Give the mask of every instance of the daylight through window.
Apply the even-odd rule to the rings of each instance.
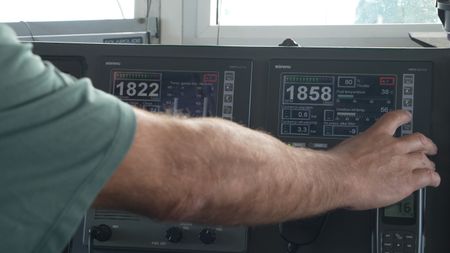
[[[270,0],[219,0],[220,12],[220,24],[234,26],[264,26],[281,25],[285,26],[294,25],[343,25],[366,24],[429,24],[438,22],[435,6],[433,0],[346,0],[342,1],[330,0],[318,0],[314,1],[306,0],[278,0],[274,1]]]
[[[135,1],[131,0],[51,0],[14,0],[9,1],[2,1],[0,11],[0,22],[14,22],[27,21],[31,22],[38,21],[62,21],[85,20],[127,19],[134,18],[134,9]]]

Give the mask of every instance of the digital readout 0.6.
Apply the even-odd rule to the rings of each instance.
[[[307,105],[332,105],[334,101],[334,83],[335,81],[333,76],[314,76],[294,74],[282,74],[283,88],[283,104],[287,105],[290,104],[294,105],[298,104]]]

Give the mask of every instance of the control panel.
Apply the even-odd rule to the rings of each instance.
[[[103,61],[103,77],[109,85],[106,90],[123,101],[142,109],[153,112],[194,117],[220,117],[238,122],[244,125],[249,125],[249,108],[252,67],[252,62],[248,60],[240,60],[180,58],[107,57]],[[89,244],[88,231],[94,227],[102,226],[109,236],[97,236],[93,242],[94,248],[139,250],[161,250],[207,252],[246,252],[247,242],[247,227],[227,227],[182,223],[163,223],[129,213],[112,210],[90,210],[86,216],[84,228],[84,244]],[[247,106],[234,106],[237,104],[247,104]]]
[[[424,204],[423,206],[423,191],[419,191],[400,202],[385,208],[377,210],[378,219],[377,222],[377,253],[390,253],[397,252],[414,253],[423,252],[423,242],[422,237],[423,229],[422,225]]]
[[[133,58],[127,57],[109,57],[104,60],[104,73],[108,75],[104,78],[109,81],[109,92],[126,102],[132,105],[149,111],[196,117],[220,117],[238,122],[244,125],[249,125],[250,105],[249,106],[252,71],[252,62],[248,60],[207,59],[209,60],[178,58],[171,59],[163,58],[156,58],[148,59],[140,57]]]
[[[418,112],[426,116],[426,111],[415,112],[414,103],[414,93],[416,89],[431,96],[431,92],[427,89],[427,85],[431,80],[431,64],[424,62],[407,63],[395,62],[386,62],[382,63],[364,61],[352,62],[301,60],[271,60],[270,90],[279,96],[272,96],[271,103],[276,104],[278,109],[271,114],[278,120],[268,122],[268,128],[281,139],[295,146],[322,149],[330,148],[344,139],[358,134],[366,130],[380,117],[385,113],[398,109],[404,109],[409,111],[415,116]],[[413,122],[402,126],[397,135],[405,135],[413,133],[414,119]],[[414,129],[419,131],[430,130],[426,122]],[[426,103],[425,107],[430,108],[431,104],[422,100],[417,103]]]
[[[282,96],[280,106],[282,111],[279,119],[280,125],[279,136],[309,136],[317,138],[326,137],[335,138],[350,137],[371,126],[382,113],[394,110],[396,102],[396,93],[397,77],[390,75],[355,75],[304,73],[283,73],[281,77],[282,81]]]
[[[440,152],[434,160],[442,178],[442,184],[437,190],[419,191],[394,205],[376,210],[360,211],[336,210],[329,213],[326,220],[300,222],[294,226],[223,227],[204,224],[178,223],[165,223],[123,211],[94,209],[89,210],[70,247],[72,253],[88,253],[88,230],[93,231],[92,251],[96,253],[195,252],[234,253],[285,252],[285,243],[280,237],[280,227],[283,233],[294,233],[293,240],[300,235],[302,240],[314,238],[314,242],[301,248],[301,252],[308,253],[346,252],[353,253],[423,253],[450,252],[447,233],[450,222],[450,204],[448,197],[450,171],[442,169],[450,166],[447,155],[450,151],[450,120],[449,81],[450,49],[329,48],[154,46],[67,44],[35,43],[35,52],[65,71],[79,77],[88,76],[96,88],[109,93],[134,106],[153,112],[196,117],[219,117],[267,132],[292,146],[328,150],[345,139],[364,132],[386,112],[401,109],[409,110],[413,115],[413,121],[402,126],[396,133],[398,137],[416,132],[424,133],[437,143]],[[323,226],[316,230],[316,224]]]
[[[274,111],[273,118],[277,118],[270,127],[281,139],[297,147],[307,147],[317,149],[329,149],[344,139],[358,134],[369,128],[379,118],[385,113],[398,109],[409,110],[413,116],[413,121],[402,126],[397,132],[397,136],[409,135],[416,131],[426,133],[430,131],[429,124],[423,121],[417,122],[416,118],[427,119],[425,108],[431,108],[431,93],[428,87],[428,83],[432,82],[432,67],[430,63],[424,62],[383,62],[383,63],[363,61],[348,63],[344,61],[340,62],[332,61],[303,61],[273,60],[271,64],[271,83],[273,94],[279,94],[273,97],[273,103],[278,105],[278,111]],[[423,230],[424,190],[420,190],[411,196],[392,206],[377,210],[374,252],[379,253],[405,252],[410,253],[416,253],[423,252],[422,243]],[[421,98],[416,101],[414,96],[415,92],[421,92]],[[423,99],[425,95],[429,99]]]

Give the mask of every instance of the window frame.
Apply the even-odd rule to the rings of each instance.
[[[13,28],[21,41],[49,41],[72,42],[85,42],[102,43],[103,38],[118,38],[130,36],[143,38],[144,43],[151,43],[145,34],[150,31],[151,39],[158,43],[157,37],[159,34],[159,25],[158,21],[159,11],[160,0],[152,0],[156,8],[150,11],[150,17],[146,17],[147,0],[135,0],[134,19],[96,20],[64,21],[32,22],[11,22],[6,24]]]
[[[211,23],[211,19],[216,5],[216,0],[185,0],[183,4],[184,27],[183,42],[190,44],[218,44],[225,44],[248,41],[256,41],[260,40],[267,41],[277,38],[280,43],[280,38],[293,38],[309,42],[314,45],[313,41],[318,41],[327,39],[332,41],[339,42],[348,41],[352,39],[362,42],[367,42],[373,39],[383,41],[383,39],[388,39],[393,40],[397,39],[404,40],[409,40],[409,32],[439,32],[443,30],[440,24],[394,24],[372,25],[317,25],[313,26],[309,25],[279,26],[219,26]],[[195,5],[195,11],[190,5]],[[195,29],[190,28],[189,26],[195,26]],[[216,39],[218,34],[220,34],[220,38]]]
[[[139,16],[136,15],[142,13],[142,9],[145,9],[145,6],[146,0],[133,0],[134,2],[134,16],[133,18],[129,18],[123,19],[124,18],[110,19],[97,19],[91,20],[87,19],[79,20],[66,20],[46,21],[26,21],[29,23],[59,23],[70,22],[89,21],[95,21],[114,20],[121,20],[134,19]],[[8,24],[21,23],[21,21],[17,22],[13,21],[15,22],[4,22]],[[161,0],[157,0],[159,1]]]

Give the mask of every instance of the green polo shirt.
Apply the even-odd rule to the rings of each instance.
[[[13,31],[0,23],[0,252],[17,253],[60,253],[76,230],[83,216],[98,193],[125,156],[133,140],[136,124],[135,116],[131,107],[112,96],[95,89],[88,78],[78,80],[61,72],[49,63],[43,61],[31,51],[32,45],[19,43]]]

